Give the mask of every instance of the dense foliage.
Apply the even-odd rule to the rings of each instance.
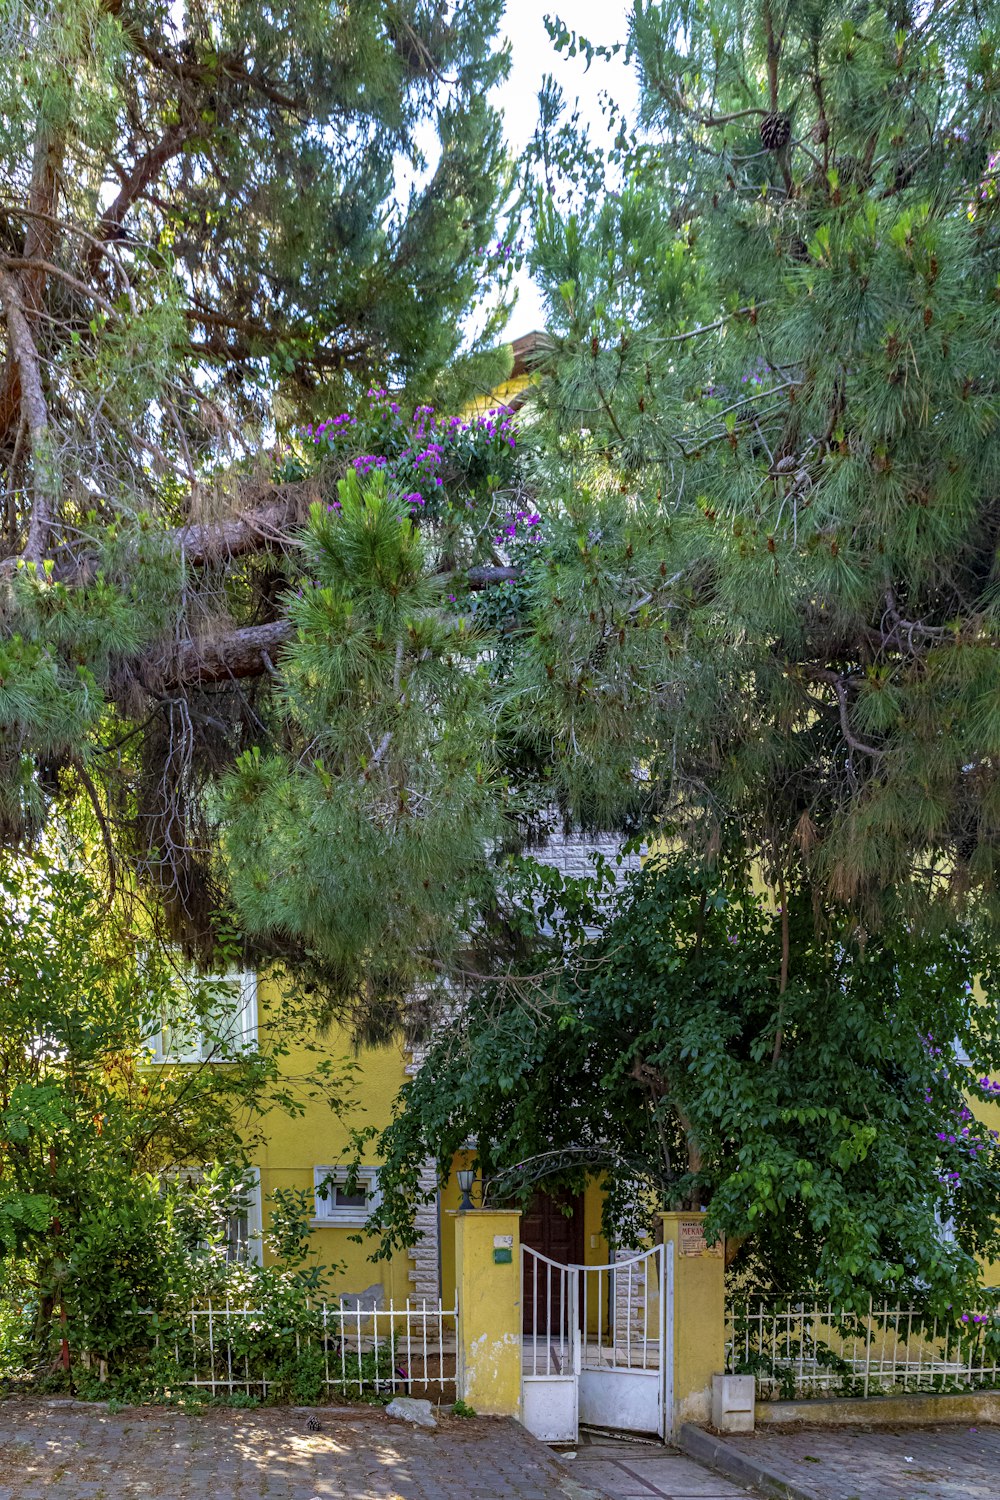
[[[564,462],[550,469],[573,492],[579,559],[533,575],[538,604],[529,625],[534,724],[575,734],[587,760],[617,769],[622,802],[641,762],[646,798],[703,848],[733,828],[775,871],[802,866],[819,891],[866,914],[960,902],[970,890],[993,899],[997,822],[997,406],[996,35],[976,9],[758,1],[731,4],[639,3],[629,40],[643,82],[640,128],[622,128],[613,153],[621,191],[589,192],[608,164],[551,103],[538,147],[536,268],[548,292],[555,352],[542,398]],[[589,46],[555,27],[557,45]],[[571,763],[565,777],[570,798],[579,779]]]
[[[478,509],[458,509],[447,553],[425,555],[424,582],[443,581],[480,638],[471,661],[449,647],[463,698],[424,697],[425,732],[476,778],[429,782],[412,767],[396,776],[394,817],[370,797],[368,771],[333,777],[321,817],[297,804],[289,827],[342,829],[363,816],[393,874],[391,919],[355,925],[355,968],[367,983],[437,982],[453,1021],[441,1033],[390,1137],[385,1224],[404,1238],[420,1160],[477,1138],[488,1176],[527,1158],[615,1172],[621,1196],[644,1182],[669,1201],[709,1201],[715,1227],[759,1250],[778,1283],[817,1277],[838,1291],[898,1283],[953,1297],[994,1242],[995,1147],[961,1103],[965,1074],[946,1065],[953,1038],[982,1023],[987,1034],[968,1049],[986,1078],[997,1063],[989,1008],[973,1023],[967,983],[991,972],[997,808],[997,310],[995,42],[972,12],[761,3],[637,6],[629,43],[642,77],[642,118],[634,132],[623,122],[610,157],[593,148],[550,90],[532,162],[536,270],[549,295],[550,328],[519,434],[505,520],[485,542]],[[511,855],[560,827],[658,834],[690,852],[673,874],[630,888],[601,947],[551,969],[552,902],[523,903]],[[242,770],[240,847],[254,851],[254,920],[287,926],[291,913],[266,876],[283,811]],[[319,701],[342,704],[373,758],[390,728],[382,692],[346,693],[332,653],[309,656]],[[689,891],[749,913],[741,941],[723,943],[716,922],[691,949]],[[346,878],[334,890],[312,881],[310,924],[341,932]],[[423,660],[434,608],[412,581],[407,641]],[[353,587],[402,583],[371,556],[352,573]],[[304,883],[312,870],[300,835],[287,865]],[[555,43],[596,56],[592,46],[553,23]],[[676,987],[661,965],[662,950],[684,954]],[[326,640],[310,614],[295,650]],[[377,973],[378,933],[391,934],[390,966]],[[958,1239],[945,1249],[935,1225],[952,1216]],[[450,817],[463,858],[438,833]],[[419,743],[403,689],[407,744]],[[750,899],[750,870],[771,904]],[[438,535],[414,508],[414,530]],[[330,527],[358,524],[346,507]]]
[[[273,1110],[300,1112],[309,1096],[343,1109],[350,1099],[352,1063],[319,1052],[303,1077],[284,1077],[280,1066],[303,1022],[292,1003],[268,1016],[257,1046],[234,1046],[224,985],[202,982],[193,993],[167,956],[144,944],[120,942],[90,879],[61,859],[39,854],[34,860],[6,864],[0,876],[0,1375],[21,1367],[45,1370],[51,1361],[77,1378],[81,1359],[127,1362],[128,1348],[148,1331],[148,1313],[186,1305],[196,1292],[230,1289],[253,1272],[228,1266],[231,1217],[240,1208],[244,1170]],[[315,1279],[293,1201],[277,1205],[273,1231],[285,1280]],[[168,1018],[181,1016],[201,1029],[203,1062],[152,1064],[151,1040]]]
[[[595,881],[553,883],[541,870],[533,894],[553,924],[553,950],[544,985],[527,975],[490,987],[441,1030],[419,1075],[404,1087],[396,1120],[380,1139],[383,1249],[409,1241],[422,1164],[431,1156],[446,1177],[455,1154],[474,1138],[486,1201],[526,1202],[537,1188],[580,1188],[589,1174],[607,1180],[606,1228],[620,1244],[649,1231],[648,1213],[668,1203],[708,1207],[708,1234],[727,1236],[728,1249],[779,1291],[817,1284],[844,1307],[876,1297],[930,1294],[940,1308],[970,1306],[979,1277],[976,1255],[996,1258],[1000,1244],[997,1134],[975,1119],[968,1102],[991,1100],[1000,1090],[988,1075],[1000,1068],[1000,1033],[993,949],[958,936],[922,937],[900,923],[870,933],[836,920],[818,926],[802,885],[787,891],[787,909],[775,910],[744,870],[730,867],[710,873],[677,856],[656,856],[616,894],[606,871]],[[971,1001],[970,968],[982,973],[979,1002]],[[580,940],[579,921],[591,923],[591,938]]]
[[[549,294],[550,334],[535,356],[540,379],[523,413],[504,522],[485,534],[479,508],[453,510],[446,547],[425,554],[424,581],[442,580],[478,633],[480,698],[427,708],[430,732],[446,729],[450,755],[495,779],[503,837],[451,785],[420,801],[400,800],[393,859],[402,867],[440,817],[495,870],[475,924],[457,900],[453,940],[473,943],[464,968],[477,973],[517,953],[522,934],[504,926],[501,852],[561,820],[580,829],[663,829],[704,855],[739,846],[772,886],[806,881],[819,905],[850,911],[869,926],[898,919],[946,926],[957,912],[996,909],[992,869],[997,831],[996,483],[997,443],[993,43],[973,15],[795,4],[637,7],[630,44],[644,84],[641,129],[622,128],[609,162],[548,99],[533,163],[536,271]],[[375,753],[387,728],[379,692],[362,708],[330,654],[312,679],[328,713],[335,694]],[[401,900],[425,908],[429,972],[441,959],[435,913],[449,880],[428,847],[419,882],[405,884]],[[329,789],[337,819],[372,818],[365,778],[340,776]],[[434,611],[413,592],[406,605],[415,650]],[[312,613],[299,619],[299,636],[325,640]],[[415,508],[414,528],[436,538],[438,521]],[[274,820],[259,831],[261,877]],[[556,43],[594,51],[554,25]],[[274,925],[289,916],[274,892]],[[611,167],[621,188],[600,186]]]
[[[157,0],[28,1],[5,9],[0,25],[0,477],[4,498],[0,616],[0,834],[8,845],[38,832],[55,799],[76,799],[109,853],[159,893],[168,931],[208,953],[222,885],[209,786],[247,745],[269,737],[272,680],[264,665],[280,636],[297,532],[315,495],[278,482],[263,449],[339,395],[363,395],[375,374],[418,392],[477,389],[503,372],[506,355],[476,356],[464,331],[471,305],[486,347],[503,319],[510,262],[494,245],[494,215],[511,179],[489,93],[508,65],[494,41],[502,0],[465,0],[446,9],[430,0],[166,5]]]
[[[0,398],[10,555],[0,647],[0,810],[8,840],[35,833],[56,795],[75,794],[122,897],[153,884],[159,926],[209,954],[230,895],[256,954],[285,954],[318,981],[316,1008],[372,1036],[399,1023],[407,995],[463,1007],[409,1097],[416,1112],[391,1143],[402,1185],[417,1150],[474,1130],[498,1164],[588,1140],[593,1099],[620,1134],[597,1155],[669,1197],[711,1196],[713,1222],[738,1238],[763,1222],[773,1271],[957,1287],[991,1237],[992,1144],[962,1162],[959,1081],[944,1059],[957,1034],[984,1071],[997,1063],[958,981],[990,970],[1000,809],[997,619],[997,37],[974,8],[812,0],[639,0],[627,44],[641,76],[642,114],[602,153],[548,87],[524,183],[550,323],[523,411],[443,417],[426,404],[480,278],[504,174],[485,91],[505,66],[490,50],[497,0],[463,4],[244,7],[237,36],[228,11],[23,6],[2,79],[13,124],[0,139],[17,192],[0,269],[7,361]],[[572,935],[593,973],[551,946],[566,889],[526,903],[518,855],[559,829],[659,836],[687,860],[630,888],[594,950],[581,917]],[[416,129],[430,121],[443,148],[434,179],[402,208],[389,181],[399,155],[419,172]],[[228,468],[262,411],[282,442],[263,462]],[[645,981],[628,1012],[622,957],[633,946]],[[958,1249],[940,1250],[930,1226],[953,1206]],[[553,22],[555,44],[599,62],[598,49]],[[550,1087],[519,1098],[519,1051]],[[894,1172],[900,1208],[874,1204],[876,1182]],[[692,940],[693,896],[715,915]],[[751,869],[771,904],[750,897]]]

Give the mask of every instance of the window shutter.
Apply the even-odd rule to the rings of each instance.
[[[315,1217],[319,1219],[326,1219],[331,1217],[334,1192],[333,1169],[325,1166],[314,1166],[314,1177]]]

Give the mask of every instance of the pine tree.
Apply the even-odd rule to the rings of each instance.
[[[546,399],[551,432],[564,434],[548,480],[580,537],[578,558],[538,584],[544,593],[522,675],[531,674],[537,734],[588,734],[587,769],[623,814],[631,799],[708,851],[730,838],[763,858],[775,876],[802,862],[819,892],[876,921],[880,909],[950,908],[973,891],[994,901],[999,808],[996,582],[997,392],[996,41],[974,11],[759,1],[748,4],[638,4],[629,40],[643,80],[640,128],[622,128],[608,164],[552,108],[536,154],[548,176],[538,195],[536,265],[549,294],[556,351]],[[585,814],[593,789],[568,760],[561,794]],[[620,191],[589,191],[605,165],[620,173]]]
[[[995,122],[993,41],[972,14],[759,3],[638,6],[630,41],[644,83],[641,128],[621,127],[609,158],[583,141],[550,92],[536,153],[535,267],[549,293],[552,331],[532,416],[523,416],[516,461],[489,423],[469,436],[375,394],[323,425],[324,438],[223,476],[212,494],[184,413],[224,426],[253,409],[262,348],[228,325],[238,273],[258,277],[264,244],[278,246],[283,289],[259,276],[252,298],[291,365],[281,394],[299,399],[334,341],[351,391],[375,358],[401,374],[434,368],[439,336],[404,332],[422,256],[456,317],[497,186],[490,114],[462,115],[483,149],[461,157],[479,194],[445,275],[432,223],[451,236],[458,192],[413,204],[411,249],[350,276],[345,268],[378,217],[360,211],[336,273],[294,258],[295,230],[313,211],[285,193],[278,158],[308,166],[316,132],[271,94],[281,86],[321,90],[323,120],[339,83],[336,14],[262,33],[261,73],[247,82],[218,22],[209,46],[193,22],[169,77],[215,93],[216,105],[157,180],[138,187],[127,239],[91,232],[118,283],[84,279],[92,242],[64,227],[56,245],[7,256],[8,330],[23,418],[13,452],[12,549],[41,565],[12,576],[0,693],[5,819],[10,837],[42,816],[53,786],[82,790],[111,852],[158,882],[181,927],[203,926],[232,889],[258,940],[303,960],[323,949],[336,985],[370,1001],[446,971],[482,972],[524,946],[504,915],[504,857],[553,823],[681,835],[707,856],[722,848],[759,860],[776,888],[803,874],[815,896],[874,926],[888,913],[949,915],[970,897],[991,899],[998,820],[996,651]],[[148,104],[157,66],[137,29],[81,4],[38,15],[50,30],[23,70],[92,39],[105,71],[72,130],[31,137],[77,153],[80,179],[104,214],[88,131],[137,144]],[[440,73],[378,27],[390,10],[372,5],[351,23],[358,61],[384,81],[374,118],[407,135]],[[417,9],[469,97],[498,70],[468,10],[446,24]],[[336,903],[378,865],[406,872],[402,912],[381,923]],[[211,194],[238,193],[224,223],[200,221],[203,274],[166,261],[212,177]],[[351,460],[392,474],[371,492],[372,547],[364,548],[368,498],[333,512]],[[400,307],[394,334],[361,351],[330,314],[334,283],[359,328]],[[173,400],[137,340],[173,351],[182,325],[184,399]],[[89,286],[78,323],[33,317],[32,290],[79,296]],[[348,131],[323,170],[341,212],[358,136]],[[19,170],[22,221],[46,224],[27,198],[53,157],[41,144]],[[347,862],[334,886],[324,876],[331,838],[299,838],[326,808]],[[398,556],[378,518],[393,504],[420,542]],[[444,499],[414,510],[421,462],[442,482]],[[211,135],[223,90],[248,127]],[[449,605],[476,631],[474,649],[439,614]],[[366,166],[360,182],[382,202],[388,190]],[[39,328],[62,338],[32,363]],[[326,287],[303,323],[291,304]],[[182,474],[188,453],[198,468],[195,502]],[[30,519],[19,509],[22,478],[35,490]],[[322,605],[294,602],[317,579]],[[55,100],[37,80],[24,98]],[[312,413],[336,410],[326,388]],[[63,165],[48,190],[66,194]]]
[[[5,504],[0,545],[0,832],[8,844],[36,834],[57,796],[82,803],[89,837],[104,840],[111,879],[137,868],[181,926],[210,939],[211,914],[224,896],[213,818],[200,793],[266,726],[274,680],[265,667],[287,633],[300,529],[317,489],[290,481],[273,450],[309,418],[387,378],[399,394],[476,386],[505,360],[458,354],[470,305],[480,301],[485,346],[503,319],[508,262],[489,247],[510,174],[489,92],[508,64],[495,42],[502,0],[469,0],[450,8],[431,0],[287,0],[279,5],[28,0],[3,12],[0,57],[0,474]]]
[[[873,928],[890,916],[924,921],[995,908],[992,869],[998,826],[994,491],[998,457],[992,351],[996,333],[992,46],[972,18],[907,18],[874,5],[846,18],[839,6],[756,6],[638,7],[631,36],[644,84],[641,129],[620,128],[610,160],[590,146],[548,93],[536,164],[535,266],[550,297],[551,331],[535,399],[521,418],[516,471],[478,505],[452,504],[443,533],[434,516],[419,517],[428,572],[444,577],[480,633],[492,735],[483,737],[481,710],[452,712],[447,728],[456,766],[476,757],[497,794],[498,835],[449,784],[452,814],[481,893],[475,922],[455,886],[449,961],[437,947],[449,861],[425,870],[404,896],[438,934],[428,948],[386,940],[414,981],[453,967],[452,982],[522,956],[526,935],[505,916],[505,855],[556,825],[683,838],[698,855],[754,861],[776,893],[804,878],[819,911],[842,912]],[[240,790],[239,879],[260,930],[341,931],[332,898],[300,926],[271,884],[267,851],[279,825],[250,782]],[[388,868],[405,865],[424,825],[412,817],[378,846]],[[363,777],[340,777],[328,797],[365,819]],[[371,979],[378,934],[361,923],[353,962]],[[377,694],[365,704],[373,748],[385,731]],[[554,26],[557,44],[596,49]],[[316,667],[325,693],[335,669]],[[250,836],[254,809],[269,818]],[[621,187],[600,187],[613,168]]]

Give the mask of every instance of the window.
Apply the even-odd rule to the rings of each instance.
[[[207,1237],[198,1241],[203,1252],[211,1249],[230,1263],[262,1263],[262,1200],[259,1168],[251,1167],[233,1187],[228,1203],[220,1205],[225,1212]],[[171,1168],[164,1175],[165,1180],[193,1188],[204,1180],[207,1169],[193,1166]]]
[[[377,1187],[377,1168],[362,1165],[358,1170],[355,1181],[348,1186],[349,1170],[346,1166],[316,1166],[314,1170],[315,1220],[316,1224],[350,1227],[362,1227],[370,1214],[379,1204],[380,1198]]]
[[[943,1245],[951,1245],[957,1243],[954,1217],[950,1215],[945,1219],[946,1210],[939,1204],[935,1209],[936,1230],[939,1242]]]
[[[250,1168],[247,1173],[226,1223],[225,1251],[227,1263],[262,1263],[262,1206],[259,1168]]]
[[[257,976],[251,971],[234,971],[224,975],[208,976],[177,975],[171,992],[164,1002],[160,1013],[150,1020],[146,1041],[154,1063],[189,1063],[230,1060],[244,1052],[256,1050],[257,1040]]]

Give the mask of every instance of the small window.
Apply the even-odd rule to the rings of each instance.
[[[315,1218],[316,1224],[361,1227],[380,1201],[377,1186],[377,1168],[364,1166],[352,1175],[346,1166],[318,1166],[314,1168]]]
[[[223,975],[197,976],[179,974],[159,1013],[148,1024],[146,1042],[154,1063],[189,1063],[231,1060],[244,1052],[256,1050],[257,1041],[257,979],[252,971],[235,971]]]
[[[224,1218],[211,1238],[211,1243],[201,1242],[201,1249],[223,1256],[228,1263],[249,1263],[262,1264],[262,1198],[259,1168],[253,1167],[247,1169],[241,1180],[234,1184]],[[205,1175],[205,1168],[190,1166],[170,1168],[163,1175],[165,1181],[194,1186],[202,1181]]]
[[[935,1210],[936,1229],[939,1242],[943,1245],[951,1245],[957,1243],[955,1223],[954,1217],[950,1215],[945,1219],[946,1210],[939,1204]]]

